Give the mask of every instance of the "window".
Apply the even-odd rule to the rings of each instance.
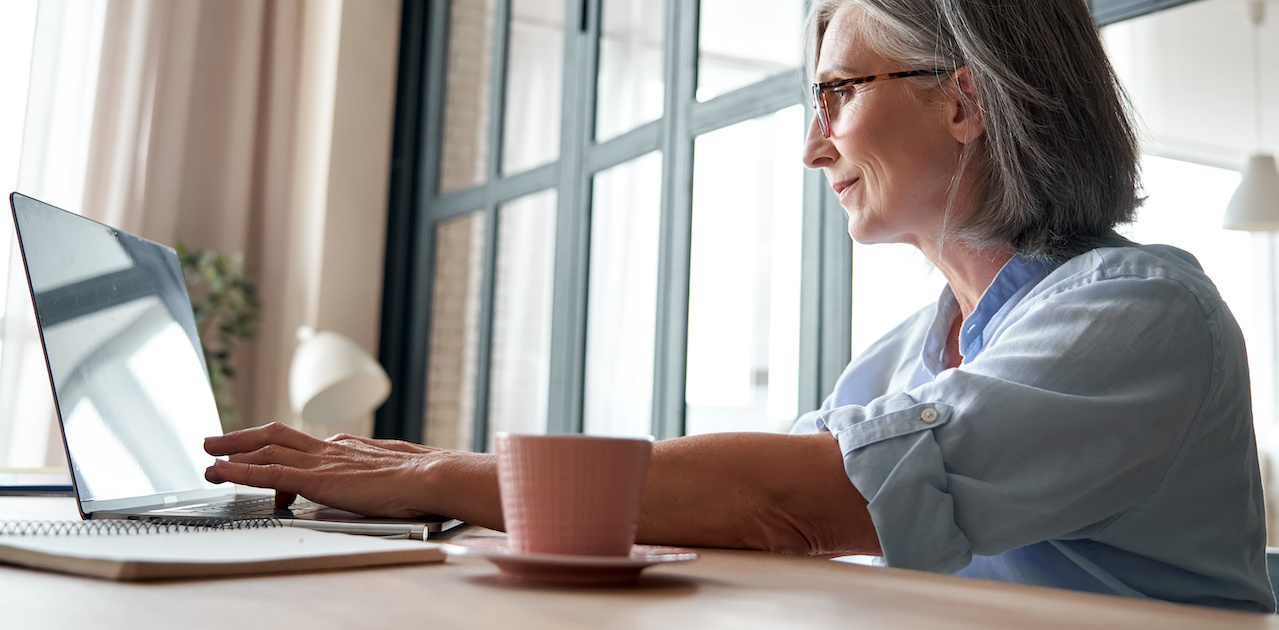
[[[839,228],[844,216],[819,174],[806,173],[799,159],[809,114],[800,69],[804,0],[738,2],[734,0],[458,0],[438,3],[406,3],[393,199],[389,237],[382,357],[397,386],[379,416],[377,431],[451,448],[486,449],[495,430],[669,436],[720,430],[786,430],[797,414],[816,407],[848,360],[850,244]],[[750,46],[742,32],[784,34]]]
[[[584,428],[587,433],[621,436],[649,433],[651,425],[658,284],[662,162],[660,153],[653,152],[595,174],[593,182],[584,394]]]
[[[19,191],[64,208],[79,208],[83,194],[89,149],[89,132],[104,28],[106,2],[38,2],[34,0],[15,0],[0,3],[0,84],[7,88],[0,106],[0,189],[4,190],[6,208],[8,192]],[[40,468],[46,466],[65,466],[44,360],[22,265],[16,250],[10,221],[3,221],[0,230],[0,467]]]
[[[0,99],[0,188],[6,195],[18,188],[19,164],[23,143],[23,133],[32,55],[32,46],[35,32],[37,3],[33,0],[10,2],[0,5],[0,85],[11,86],[12,90],[4,99]],[[0,240],[0,260],[8,267],[11,238],[10,229],[6,227]],[[0,273],[0,297],[7,292],[8,273]],[[0,298],[0,318],[4,311],[4,300]]]
[[[801,226],[796,209],[802,196],[803,173],[795,168],[794,157],[802,151],[803,138],[794,132],[807,122],[804,109],[798,105],[701,135],[694,144],[692,241],[689,291],[686,400],[686,433],[744,430],[787,431],[797,409],[799,348]],[[725,191],[731,191],[731,202],[725,204]]]

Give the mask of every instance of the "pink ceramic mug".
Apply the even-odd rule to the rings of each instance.
[[[628,556],[634,542],[641,501],[653,440],[600,437],[580,435],[516,435],[500,433],[495,436],[495,448],[498,458],[501,499],[510,550],[521,553],[608,556]]]

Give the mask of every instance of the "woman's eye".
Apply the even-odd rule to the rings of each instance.
[[[851,101],[855,93],[855,89],[851,86],[842,87],[832,90],[835,102],[841,105],[845,104]]]

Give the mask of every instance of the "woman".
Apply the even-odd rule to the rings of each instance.
[[[1173,248],[1137,246],[1118,237],[1111,228],[1132,218],[1137,204],[1137,150],[1123,98],[1082,0],[995,3],[982,0],[828,0],[816,2],[808,23],[815,107],[804,156],[806,166],[824,171],[849,218],[849,235],[863,243],[906,242],[920,249],[949,282],[939,301],[903,323],[852,362],[821,409],[801,417],[792,436],[719,433],[657,443],[639,525],[641,540],[669,544],[756,548],[809,554],[880,553],[888,565],[1066,588],[1254,610],[1275,610],[1264,567],[1265,528],[1242,337],[1229,311],[1191,256]],[[208,469],[207,478],[278,489],[281,502],[296,494],[354,511],[391,517],[441,513],[491,527],[502,527],[493,456],[439,450],[401,442],[342,437],[322,442],[274,424],[208,440],[208,452],[233,457]]]

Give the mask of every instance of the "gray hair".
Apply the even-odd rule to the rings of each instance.
[[[977,189],[973,211],[943,235],[977,247],[1006,244],[1030,259],[1065,259],[1099,246],[1116,224],[1131,221],[1142,201],[1139,194],[1138,143],[1130,118],[1130,104],[1110,65],[1084,0],[815,0],[807,24],[807,60],[811,77],[827,27],[838,10],[851,4],[864,9],[870,23],[861,28],[866,45],[882,56],[904,63],[902,69],[934,68],[953,71],[966,65],[973,81],[976,102],[965,104],[980,111],[985,125],[982,140],[965,145],[959,172],[972,168]]]

